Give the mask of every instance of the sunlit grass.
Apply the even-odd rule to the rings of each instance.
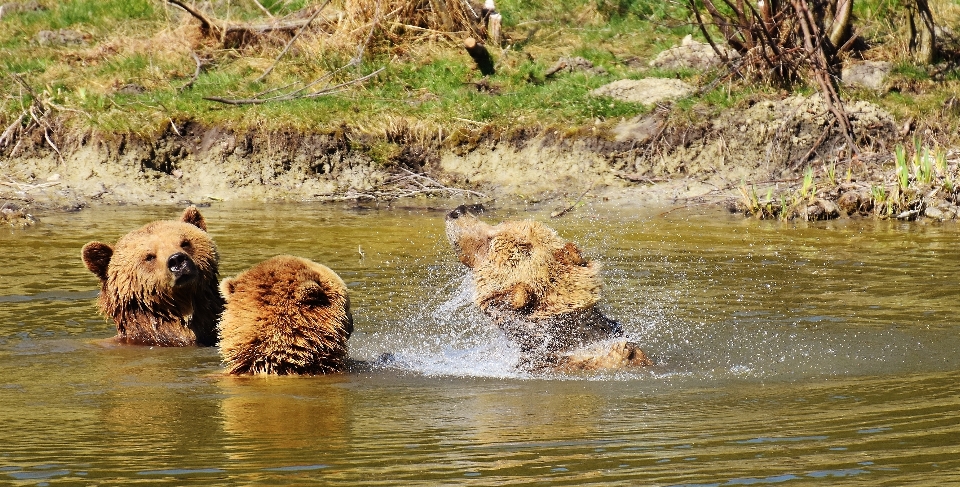
[[[708,90],[675,103],[676,119],[698,119],[756,98],[781,96],[774,88],[740,83],[734,78],[710,85],[721,73],[653,69],[645,63],[660,50],[679,44],[685,34],[699,35],[681,3],[644,0],[594,0],[529,2],[502,0],[496,4],[504,16],[505,41],[502,50],[492,46],[499,72],[483,81],[455,36],[422,37],[414,41],[380,39],[366,48],[362,63],[343,69],[356,53],[356,45],[339,45],[328,31],[307,32],[264,80],[255,81],[276,59],[285,41],[284,37],[239,49],[223,49],[199,37],[196,21],[170,4],[153,0],[77,0],[45,3],[47,10],[6,15],[0,25],[0,70],[21,74],[40,97],[49,100],[66,126],[146,134],[167,130],[172,119],[226,125],[239,130],[335,130],[344,123],[373,134],[385,130],[384,116],[415,120],[431,129],[493,125],[505,132],[523,126],[569,126],[574,134],[577,128],[647,113],[651,107],[588,95],[591,90],[620,78],[676,77]],[[912,65],[906,58],[896,58],[894,77],[914,83],[931,83],[930,93],[922,95],[902,93],[857,93],[903,117],[919,117],[941,107],[956,90],[957,80],[945,84],[943,89],[931,82],[929,71]],[[331,86],[382,68],[386,69],[372,80],[329,96],[253,106],[228,106],[209,101],[206,97],[248,98],[270,89],[301,86],[314,80],[325,79],[315,87]],[[255,2],[212,2],[203,6],[211,16],[230,22],[269,20]],[[0,106],[0,122],[7,123],[19,117],[28,98],[10,77],[2,76],[0,85],[5,97]],[[873,1],[857,3],[858,15],[877,28],[864,30],[872,41],[894,43],[882,34],[890,4]],[[89,38],[84,45],[38,46],[34,39],[38,31],[75,28]],[[547,78],[544,73],[562,56],[583,56],[608,73],[565,73]],[[278,17],[317,3],[307,0],[261,0],[262,6]],[[189,89],[182,90],[196,69],[193,53],[201,56],[204,69]],[[127,84],[144,88],[143,94],[120,92]],[[942,79],[958,79],[948,71]],[[342,2],[332,2],[331,12]]]

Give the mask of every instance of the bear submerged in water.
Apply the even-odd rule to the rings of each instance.
[[[100,279],[101,288],[97,303],[100,312],[114,321],[117,332],[116,338],[120,343],[164,346],[215,345],[217,341],[216,325],[224,306],[218,290],[218,271],[219,257],[216,246],[206,231],[206,222],[198,210],[192,206],[184,211],[179,220],[155,221],[125,235],[113,246],[97,241],[89,242],[82,248],[81,257],[86,267]]]
[[[230,374],[317,375],[344,371],[347,359],[347,340],[353,331],[353,323],[346,286],[337,274],[325,266],[300,257],[281,255],[262,262],[232,278],[225,278],[219,287],[227,305],[220,323],[220,351]]]

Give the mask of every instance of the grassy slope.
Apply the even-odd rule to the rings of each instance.
[[[61,2],[41,1],[46,10],[6,15],[0,22],[0,65],[3,72],[19,73],[68,127],[112,133],[152,134],[185,120],[244,128],[288,129],[305,131],[330,130],[344,123],[372,134],[388,134],[399,126],[414,127],[414,133],[433,133],[438,127],[492,125],[504,128],[528,126],[571,126],[612,122],[647,111],[648,107],[586,96],[588,91],[616,79],[674,75],[700,85],[714,77],[713,73],[661,72],[645,68],[647,60],[694,30],[687,22],[686,12],[676,4],[653,0],[539,1],[501,0],[497,5],[504,15],[506,49],[496,52],[499,72],[489,80],[499,94],[479,91],[473,83],[481,78],[460,46],[461,34],[448,35],[406,29],[406,38],[393,26],[393,36],[375,35],[360,65],[341,70],[358,45],[321,30],[304,35],[263,82],[254,81],[274,61],[284,41],[265,41],[240,50],[221,49],[216,43],[201,40],[195,20],[160,0],[74,0]],[[913,66],[904,54],[903,41],[893,33],[892,3],[872,1],[858,3],[859,23],[873,48],[866,57],[890,60],[897,65],[891,91],[881,94],[862,92],[845,94],[878,102],[900,118],[924,119],[941,110],[959,88],[957,68],[927,69]],[[331,83],[346,81],[384,67],[385,71],[365,84],[328,97],[235,108],[202,99],[208,96],[246,97],[268,89],[330,76]],[[23,112],[29,98],[11,76],[0,77],[0,121],[5,127]],[[681,110],[704,104],[716,110],[767,88],[721,86],[700,98],[680,102]],[[561,56],[583,56],[611,73],[606,76],[577,73],[544,79],[544,72]],[[265,16],[252,2],[210,2],[209,16],[232,22],[263,20]],[[88,40],[82,45],[42,46],[35,39],[40,30],[72,29],[82,32]],[[304,0],[264,2],[277,17],[320,2]],[[955,132],[957,112],[930,123],[940,136]],[[192,51],[204,58],[204,71],[189,90],[178,90],[191,79],[195,66]],[[933,4],[940,17],[956,18],[956,7],[946,0]],[[124,94],[120,89],[132,83],[146,88],[141,94]],[[638,57],[637,69],[624,61]],[[333,2],[330,13],[345,2]]]

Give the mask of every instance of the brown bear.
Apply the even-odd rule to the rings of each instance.
[[[460,261],[472,270],[474,289],[473,300],[521,350],[521,368],[531,370],[557,369],[564,370],[592,370],[651,365],[652,363],[637,345],[624,339],[621,325],[603,315],[598,308],[602,284],[597,263],[585,259],[576,245],[559,237],[555,231],[536,221],[508,221],[492,226],[480,220],[476,215],[483,211],[480,205],[462,205],[446,215],[446,234]]]
[[[346,285],[335,272],[322,265],[300,257],[281,255],[264,261],[234,277],[223,279],[220,289],[226,301],[226,307],[219,325],[221,341],[220,351],[230,374],[317,375],[343,371],[346,365],[347,340],[353,331],[353,323]]]
[[[97,302],[101,313],[114,320],[117,330],[116,339],[121,343],[164,346],[215,345],[217,341],[216,324],[223,309],[223,301],[218,291],[218,268],[219,258],[216,246],[206,231],[206,222],[196,207],[189,206],[179,220],[155,221],[129,233],[119,239],[114,247],[98,241],[88,242],[81,250],[82,259],[87,268],[100,279],[101,288]]]

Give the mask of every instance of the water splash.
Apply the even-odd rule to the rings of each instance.
[[[369,341],[390,348],[389,359],[381,362],[381,367],[433,376],[516,378],[526,376],[515,368],[520,353],[506,339],[472,303],[473,292],[472,277],[468,274],[453,279],[440,289],[432,303],[421,307],[410,307],[407,313],[400,313],[410,318],[384,326]]]

